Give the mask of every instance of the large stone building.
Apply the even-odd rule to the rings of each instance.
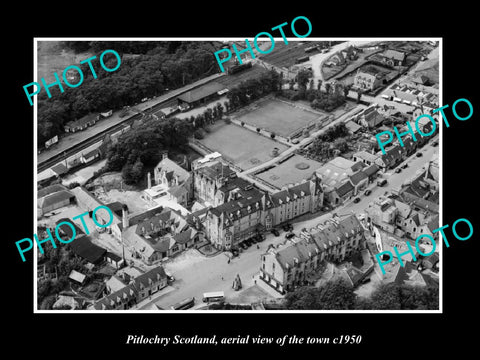
[[[216,248],[228,249],[264,230],[269,230],[276,226],[289,221],[303,214],[316,212],[323,205],[323,192],[319,178],[314,175],[312,179],[284,189],[274,194],[270,194],[260,190],[245,180],[232,177],[224,186],[218,189],[219,194],[215,203],[220,205],[211,208],[207,211],[205,225],[206,236]]]
[[[272,246],[262,256],[262,262],[260,270],[260,279],[281,293],[292,291],[297,287],[310,283],[314,273],[319,270],[320,263],[324,260],[333,261],[341,261],[353,253],[365,249],[364,228],[354,214],[331,218],[323,225],[302,234],[302,238],[296,238],[276,248]]]
[[[193,170],[194,184],[193,182],[194,192],[194,196],[196,200],[207,204],[205,205],[216,206],[224,202],[219,195],[217,197],[217,190],[223,187],[230,178],[237,178],[236,173],[229,167],[223,164],[219,161],[216,161],[207,165],[199,167]]]

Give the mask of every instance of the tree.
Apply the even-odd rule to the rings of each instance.
[[[390,283],[388,284],[381,284],[372,294],[369,300],[363,300],[357,303],[357,308],[362,308],[378,310],[414,310],[437,309],[439,308],[439,298],[438,287],[432,286],[421,287],[419,286],[413,286],[404,284],[400,285],[396,283]]]
[[[224,109],[220,102],[216,102],[218,103],[216,105],[218,118],[222,118],[224,110]]]
[[[322,80],[320,79],[318,79],[317,86],[317,90],[320,91],[321,89],[322,84]]]
[[[360,102],[361,99],[362,93],[361,89],[357,89],[357,103],[361,103]]]
[[[353,309],[355,306],[356,296],[353,291],[352,287],[342,280],[337,280],[335,281],[330,281],[318,288],[312,287],[301,287],[286,295],[285,300],[287,309],[301,309],[305,310],[310,309],[314,310],[318,309],[331,310],[342,310]]]
[[[327,82],[326,84],[325,82],[325,92],[327,95],[330,94],[332,86],[331,84]]]
[[[310,74],[310,72],[304,69],[303,69],[299,71],[297,75],[297,82],[300,89],[306,90],[307,85]]]
[[[321,309],[318,298],[318,289],[311,287],[301,287],[293,291],[288,293],[285,297],[285,304],[287,309],[292,310],[317,310]]]
[[[341,152],[339,153],[344,153],[349,151],[349,147],[348,140],[343,138],[339,139],[337,139],[334,143],[334,148],[338,149]]]

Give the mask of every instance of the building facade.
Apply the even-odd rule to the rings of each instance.
[[[355,252],[365,249],[365,230],[354,214],[340,217],[334,217],[321,226],[308,232],[303,231],[301,239],[295,239],[277,247],[270,247],[262,257],[262,262],[260,270],[260,279],[282,294],[293,290],[299,286],[310,284],[314,281],[313,275],[318,272],[323,260],[332,261],[341,261]]]

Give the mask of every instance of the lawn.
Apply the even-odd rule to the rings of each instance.
[[[287,146],[273,140],[241,127],[233,124],[228,124],[220,121],[210,127],[211,131],[200,142],[211,150],[220,152],[224,158],[232,162],[244,170],[261,164],[273,158],[271,155],[273,149],[276,147],[279,154],[286,150]]]
[[[270,98],[263,99],[254,103],[250,106],[232,115],[233,118],[253,126],[258,127],[282,136],[286,138],[290,136],[298,130],[303,128],[313,122],[319,121],[323,116],[316,112],[307,110],[277,99]]]
[[[49,83],[55,79],[53,73],[56,72],[61,79],[63,71],[67,66],[74,65],[78,65],[80,61],[88,58],[94,55],[87,52],[76,54],[71,50],[63,48],[60,41],[37,41],[37,54],[38,58],[37,63],[38,81],[43,77]]]

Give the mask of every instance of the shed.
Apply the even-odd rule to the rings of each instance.
[[[84,236],[77,238],[72,242],[70,244],[72,251],[78,256],[84,259],[93,264],[98,264],[102,262],[107,251],[104,249],[92,243],[89,236]]]
[[[69,275],[69,280],[72,280],[80,284],[81,285],[83,284],[86,278],[86,275],[83,274],[74,270],[72,270]]]
[[[224,89],[224,86],[216,82],[209,83],[189,91],[179,96],[178,99],[179,104],[186,103],[191,106],[194,106],[200,103],[204,102],[217,96],[219,91]]]

